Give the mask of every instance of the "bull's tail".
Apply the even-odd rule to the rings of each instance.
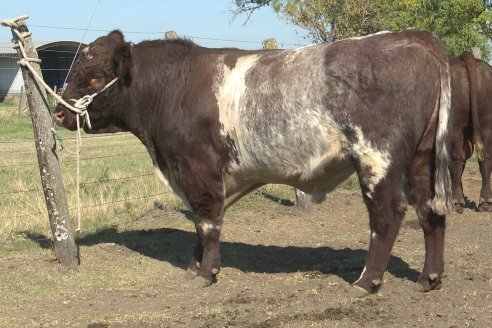
[[[452,212],[453,208],[449,168],[448,134],[451,111],[451,79],[450,66],[443,50],[442,53],[435,53],[437,59],[440,64],[440,93],[438,117],[436,141],[435,142],[435,183],[434,181],[435,194],[431,206],[434,213],[441,215],[445,215]]]
[[[476,60],[471,52],[466,52],[459,58],[464,62],[466,69],[468,77],[470,106],[472,115],[473,133],[473,142],[475,145],[478,157],[480,161],[483,160],[483,142],[481,134],[480,125],[478,114],[478,92],[477,77]]]

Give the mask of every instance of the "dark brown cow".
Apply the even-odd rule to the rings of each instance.
[[[483,61],[473,57],[472,53],[467,52],[458,58],[451,59],[452,85],[452,130],[450,134],[451,144],[451,162],[450,167],[453,195],[453,202],[458,213],[463,213],[464,195],[462,187],[461,178],[466,162],[471,156],[476,147],[482,179],[478,211],[492,211],[492,192],[490,182],[492,167],[492,67]]]
[[[117,76],[119,83],[94,98],[88,109],[92,125],[84,124],[84,130],[90,133],[131,131],[147,148],[159,178],[170,185],[173,190],[194,213],[198,241],[187,271],[198,285],[208,285],[214,281],[220,268],[219,237],[226,208],[256,187],[270,183],[281,183],[291,185],[320,199],[355,171],[358,175],[370,220],[370,242],[365,267],[353,290],[364,294],[375,291],[380,286],[407,204],[401,183],[407,177],[424,233],[426,250],[425,263],[419,281],[426,291],[439,286],[444,266],[443,260],[445,216],[452,206],[448,165],[447,136],[451,97],[449,64],[439,40],[424,30],[408,30],[400,33],[385,32],[365,37],[289,50],[246,51],[235,49],[207,49],[184,40],[146,41],[133,46],[125,42],[121,32],[115,31],[92,42],[74,65],[64,97],[68,101],[98,92]],[[55,114],[60,124],[72,130],[76,128],[75,114],[63,105],[58,105]]]

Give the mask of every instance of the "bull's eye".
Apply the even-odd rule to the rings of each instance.
[[[98,90],[102,89],[103,85],[103,80],[99,78],[91,78],[89,84],[91,89]]]

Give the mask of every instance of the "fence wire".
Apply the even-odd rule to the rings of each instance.
[[[124,160],[137,156],[142,155],[147,153],[139,143],[133,143],[132,139],[137,142],[139,142],[131,133],[122,133],[118,134],[98,135],[84,135],[82,139],[86,141],[87,157],[81,158],[81,162],[85,162],[95,160],[102,160],[106,162],[121,161],[122,156]],[[33,146],[31,151],[26,151],[25,143],[34,143],[32,138],[21,139],[0,141],[0,157],[5,161],[12,160],[12,156],[31,155],[33,159],[32,162],[4,164],[0,166],[0,170],[10,169],[15,170],[21,169],[24,167],[33,167],[37,165],[35,148]],[[109,178],[111,177],[90,180],[81,183],[81,186],[88,187],[102,185],[109,185],[119,183],[127,183],[131,184],[156,175],[153,171],[146,171],[119,177]],[[90,152],[95,150],[93,142],[99,139],[110,139],[114,142],[122,141],[124,144],[122,148],[128,147],[125,152],[115,154],[96,156],[90,156]],[[170,192],[152,192],[144,195],[125,197],[114,200],[106,201],[102,201],[94,203],[94,199],[89,200],[92,204],[80,207],[84,210],[90,209],[128,202],[134,202],[139,200],[162,196]],[[29,188],[18,190],[7,190],[5,185],[0,193],[0,197],[27,197],[31,198],[37,194],[42,194],[43,191],[41,187]],[[25,213],[21,214],[0,216],[0,220],[14,220],[22,218],[46,216],[47,214],[45,210],[32,213]],[[58,155],[63,155],[59,162],[66,166],[76,162],[72,155],[61,151]],[[69,190],[75,187],[74,183],[65,185],[65,189]],[[70,136],[62,139],[63,141],[74,140],[76,138]],[[138,146],[140,150],[130,151],[134,146]],[[69,211],[74,212],[76,207],[69,207]],[[9,149],[2,149],[2,145],[8,145]],[[101,149],[97,146],[97,150]]]

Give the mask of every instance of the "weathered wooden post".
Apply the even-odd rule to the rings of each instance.
[[[177,35],[178,34],[174,31],[173,30],[165,32],[165,40],[173,40],[178,38]]]
[[[19,97],[18,115],[19,117],[21,114],[22,100],[24,91],[24,87],[22,85],[21,87],[21,91]]]
[[[478,47],[472,47],[471,49],[472,53],[475,58],[480,59],[482,58],[481,51],[482,50]]]
[[[36,81],[33,74],[25,65],[21,65],[22,73],[33,127],[41,180],[47,207],[50,224],[53,236],[54,251],[58,260],[67,267],[76,268],[79,263],[77,248],[71,230],[65,193],[58,159],[56,151],[56,142],[52,131],[53,123],[47,100],[45,89]],[[20,59],[29,61],[35,72],[40,76],[42,75],[36,50],[25,22],[28,16],[22,16],[11,20],[3,20],[2,25],[11,27],[14,42]],[[26,54],[22,53],[18,43],[22,43]]]
[[[278,49],[278,44],[275,38],[269,38],[264,40],[263,39],[262,45],[263,49]]]

